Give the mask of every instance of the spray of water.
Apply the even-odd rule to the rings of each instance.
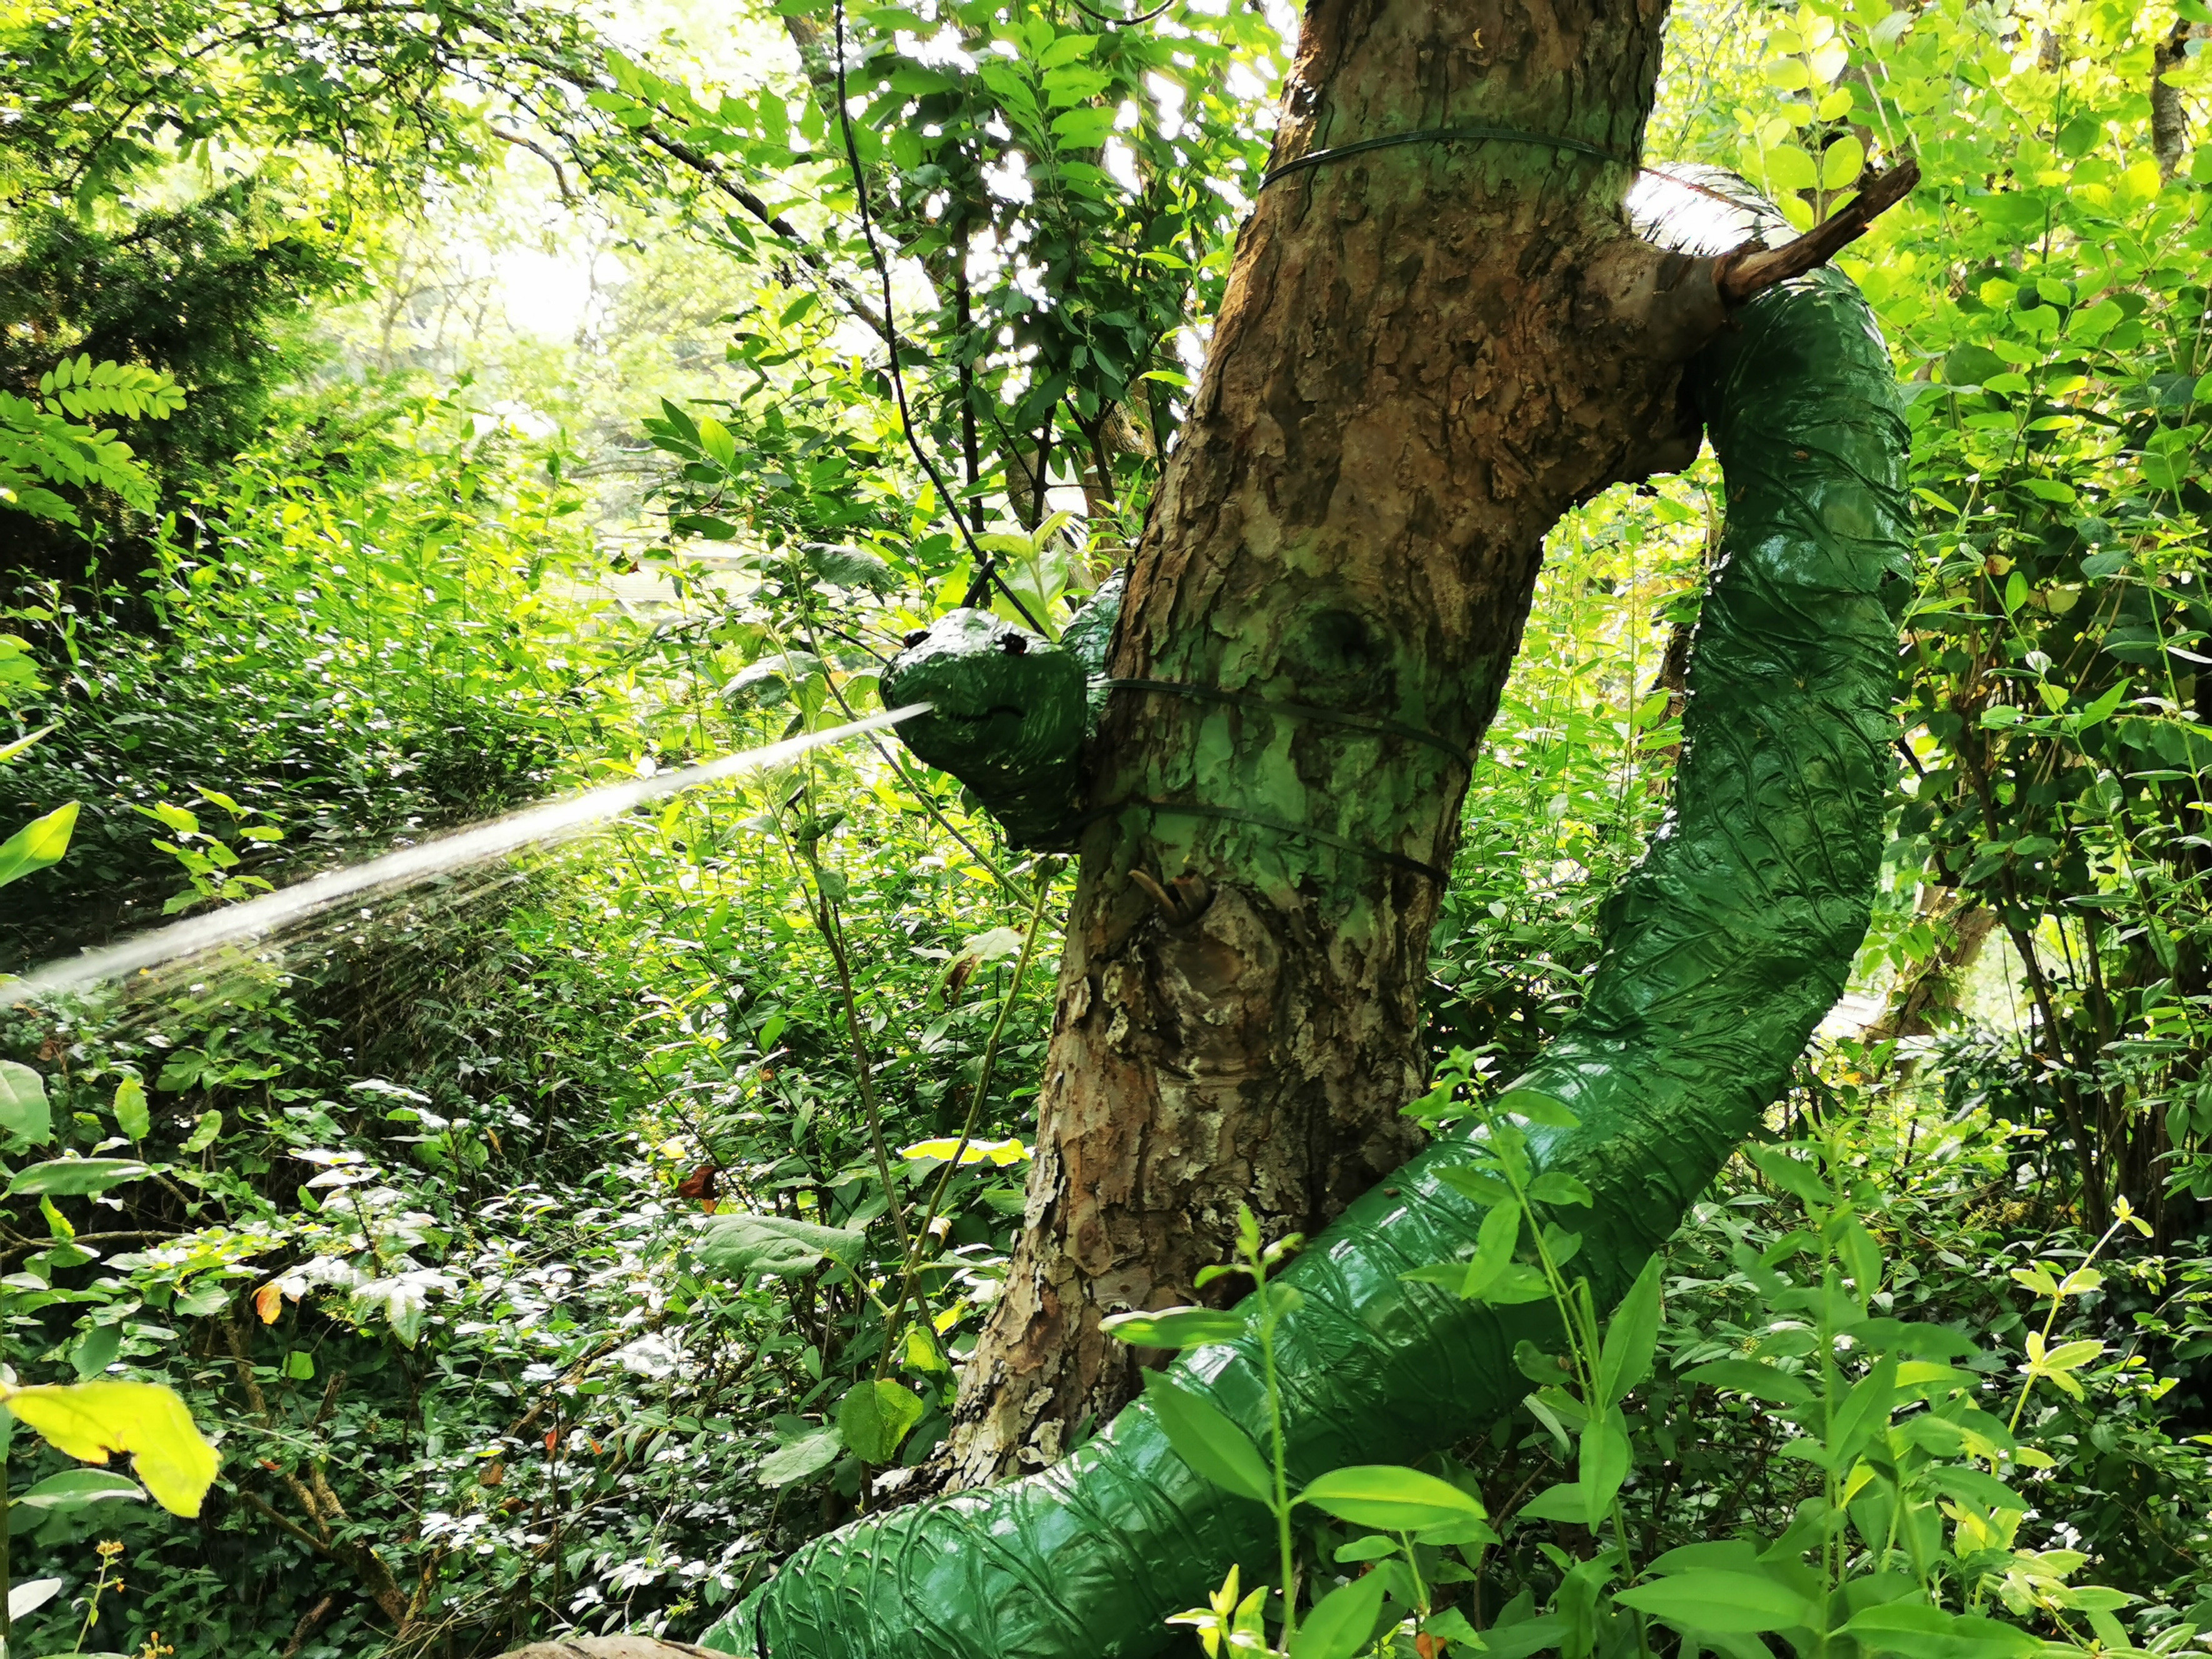
[[[916,703],[670,773],[603,787],[571,798],[524,810],[351,866],[331,872],[242,904],[182,921],[65,962],[49,964],[21,979],[0,982],[0,1006],[14,1006],[68,993],[211,950],[259,938],[362,894],[403,889],[505,857],[519,850],[566,840],[650,801],[685,790],[781,765],[817,749],[897,724],[928,710],[928,703]]]

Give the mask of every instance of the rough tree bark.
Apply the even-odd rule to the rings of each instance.
[[[1157,690],[1116,690],[1091,763],[1093,811],[1059,985],[1024,1241],[966,1377],[952,1451],[956,1481],[976,1485],[1056,1458],[1086,1420],[1105,1421],[1136,1389],[1135,1362],[1097,1329],[1108,1312],[1192,1301],[1197,1270],[1225,1256],[1238,1205],[1249,1203],[1269,1235],[1316,1229],[1410,1153],[1415,1139],[1398,1109],[1423,1087],[1419,993],[1473,750],[1492,718],[1524,623],[1547,531],[1566,508],[1606,486],[1687,460],[1679,366],[1722,322],[1714,264],[1661,255],[1629,236],[1620,208],[1632,167],[1535,143],[1454,140],[1382,148],[1299,170],[1263,188],[1243,234],[1200,387],[1135,562],[1113,673],[1242,694],[1239,705]],[[1480,125],[1638,154],[1658,65],[1663,0],[1314,0],[1285,94],[1274,161],[1417,130]]]
[[[2204,30],[2185,18],[2177,21],[2169,36],[2154,46],[2150,91],[2152,150],[2159,166],[2161,181],[2170,181],[2179,170],[2188,149],[2189,124],[2179,89],[2166,80],[2167,72],[2185,64],[2193,34],[2208,39]]]

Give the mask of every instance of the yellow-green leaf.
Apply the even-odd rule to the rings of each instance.
[[[31,1068],[15,1061],[0,1060],[0,1131],[33,1146],[44,1145],[52,1139],[51,1111],[43,1077]]]
[[[143,1140],[150,1131],[150,1116],[145,1088],[142,1079],[135,1075],[126,1075],[118,1085],[113,1097],[112,1109],[118,1126],[125,1136],[134,1141]]]
[[[77,804],[70,801],[27,824],[0,846],[0,887],[58,861],[66,852],[78,812]]]
[[[0,763],[3,763],[22,754],[54,730],[53,726],[49,725],[3,744],[0,744]],[[15,647],[0,640],[0,659],[5,659],[12,653],[19,654]]]
[[[165,1386],[136,1382],[98,1381],[63,1386],[47,1385],[5,1389],[0,1401],[64,1455],[103,1465],[113,1452],[131,1454],[136,1474],[155,1500],[176,1515],[196,1517],[221,1462],[216,1449],[200,1434],[180,1396]]]
[[[1395,1466],[1355,1466],[1325,1473],[1307,1486],[1297,1498],[1356,1524],[1396,1531],[1414,1531],[1457,1522],[1485,1520],[1486,1513],[1479,1500],[1450,1484],[1413,1469]]]
[[[2091,1340],[2081,1340],[2064,1344],[2039,1357],[2036,1362],[2038,1370],[2049,1373],[2056,1373],[2075,1369],[2099,1357],[2105,1351],[2105,1343]]]
[[[1802,149],[1794,145],[1779,145],[1767,151],[1765,158],[1769,182],[1777,191],[1796,191],[1816,187],[1820,174],[1812,157]]]
[[[1820,182],[1823,191],[1834,191],[1844,189],[1857,179],[1863,168],[1865,159],[1864,146],[1857,136],[1846,132],[1827,147],[1822,156]]]

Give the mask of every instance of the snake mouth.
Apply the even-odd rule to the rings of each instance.
[[[1010,716],[1019,721],[1026,712],[1016,705],[993,705],[979,712],[967,713],[947,710],[940,706],[932,708],[932,719],[971,725],[977,724],[1002,716]]]

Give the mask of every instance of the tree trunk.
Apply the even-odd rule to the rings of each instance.
[[[2150,90],[2152,149],[2163,182],[2172,181],[2186,155],[2189,124],[2179,89],[2164,79],[2168,71],[2185,64],[2192,33],[2192,23],[2185,18],[2177,21],[2168,38],[2154,46]]]
[[[1565,509],[1609,483],[1687,460],[1679,365],[1720,321],[1711,264],[1659,254],[1627,234],[1621,210],[1632,166],[1535,142],[1459,139],[1416,142],[1322,161],[1265,186],[1243,234],[1200,388],[1136,558],[1111,672],[1194,690],[1116,689],[1091,764],[1092,811],[1045,1074],[1024,1238],[966,1377],[953,1448],[956,1481],[975,1485],[1058,1457],[1081,1424],[1105,1421],[1136,1389],[1133,1362],[1097,1329],[1106,1313],[1194,1301],[1197,1270],[1226,1256],[1238,1205],[1250,1204],[1267,1236],[1317,1230],[1416,1146],[1399,1109],[1423,1088],[1419,988],[1470,766],[1520,639],[1547,531]],[[1285,91],[1275,163],[1369,139],[1445,127],[1499,127],[1637,155],[1658,65],[1663,0],[1506,6],[1502,0],[1315,0]]]
[[[1927,1036],[1936,1030],[1937,1018],[1955,1010],[1962,981],[1978,958],[1998,920],[1996,910],[1963,897],[1957,888],[1932,885],[1923,891],[1917,907],[1917,918],[1938,930],[1938,941],[1934,950],[1893,988],[1882,1012],[1860,1035],[1868,1041]],[[1900,1064],[1899,1072],[1909,1076],[1911,1067],[1910,1061]]]

